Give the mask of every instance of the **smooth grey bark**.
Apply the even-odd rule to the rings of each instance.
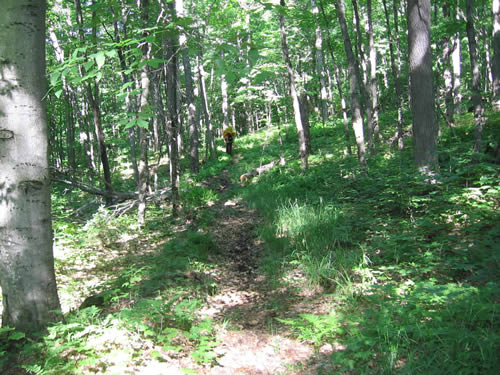
[[[366,165],[366,149],[364,137],[363,120],[361,113],[361,107],[358,92],[358,76],[356,72],[356,63],[352,48],[352,45],[349,36],[345,16],[345,9],[344,0],[336,1],[335,4],[344,42],[344,47],[348,63],[348,72],[350,85],[352,120],[352,125],[356,139],[358,159],[361,165]]]
[[[287,69],[290,94],[292,101],[294,112],[294,118],[298,134],[299,150],[299,156],[301,160],[301,165],[303,170],[307,169],[308,165],[308,155],[306,134],[305,127],[302,121],[300,105],[295,83],[292,65],[288,50],[287,39],[285,28],[284,15],[280,12],[280,27],[282,51]],[[280,6],[285,8],[285,0],[280,0]]]
[[[437,151],[437,128],[436,124],[431,51],[430,44],[430,28],[431,24],[430,13],[430,0],[409,0],[407,13],[408,19],[408,35],[409,51],[410,81],[411,110],[413,118],[413,138],[415,147],[414,156],[416,165],[423,174],[435,173],[438,166]]]
[[[472,103],[474,107],[475,131],[475,137],[474,152],[481,152],[482,134],[485,123],[484,110],[482,103],[481,93],[480,70],[477,49],[476,35],[475,31],[473,15],[474,4],[474,0],[466,0],[466,27],[469,49],[470,60],[472,75]]]
[[[492,0],[493,26],[493,39],[492,43],[493,47],[493,61],[492,65],[493,85],[493,91],[494,101],[493,106],[496,111],[500,111],[500,0]]]
[[[49,169],[48,160],[48,134],[46,113],[43,100],[46,93],[45,80],[45,20],[46,0],[3,0],[0,15],[0,127],[0,283],[3,296],[2,326],[13,326],[20,331],[39,331],[50,323],[59,319],[60,304],[57,292],[53,258]]]

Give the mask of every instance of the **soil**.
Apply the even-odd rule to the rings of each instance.
[[[291,333],[288,326],[280,322],[280,318],[294,317],[302,313],[327,314],[334,303],[321,289],[308,287],[304,277],[297,271],[288,275],[285,282],[267,276],[261,268],[261,260],[266,248],[256,232],[263,220],[241,200],[230,199],[232,184],[226,173],[207,182],[209,187],[218,191],[222,199],[203,209],[213,210],[216,218],[207,230],[213,238],[218,249],[211,262],[219,266],[208,276],[215,281],[216,289],[206,297],[206,303],[200,314],[200,318],[210,318],[215,322],[218,346],[214,350],[218,357],[211,364],[197,365],[189,354],[189,342],[183,354],[165,352],[159,347],[143,348],[142,362],[134,364],[130,363],[107,368],[102,374],[114,373],[148,375],[179,375],[187,373],[182,369],[195,369],[193,373],[201,375],[323,375],[337,373],[327,359],[333,350],[344,350],[341,346],[326,345],[318,348],[314,343],[297,340]],[[84,270],[87,282],[105,277],[104,274]],[[25,370],[11,367],[3,373],[10,375],[26,374]],[[162,354],[161,360],[152,359],[150,354],[153,350]],[[66,301],[66,306],[78,306],[77,301]],[[31,362],[25,358],[17,358],[17,363]],[[187,225],[197,227],[196,218]],[[127,342],[126,338],[122,338],[122,342]],[[90,373],[96,373],[94,368]]]
[[[218,218],[209,231],[215,240],[220,252],[215,262],[221,266],[216,275],[218,289],[216,295],[208,297],[207,305],[202,314],[220,323],[229,322],[228,328],[220,330],[218,337],[219,345],[215,351],[219,356],[215,366],[205,369],[199,373],[214,375],[269,375],[281,374],[296,375],[317,375],[331,373],[324,358],[332,351],[328,348],[315,348],[313,343],[303,342],[292,338],[286,326],[280,323],[277,319],[296,315],[300,313],[327,313],[332,302],[321,294],[321,290],[308,288],[302,275],[297,273],[287,285],[276,285],[276,280],[272,281],[259,269],[261,257],[265,249],[256,232],[262,220],[256,212],[250,209],[240,200],[227,200],[223,198],[211,208],[217,211]],[[225,173],[210,183],[217,186],[222,197],[227,196],[226,192],[231,188],[231,183]]]

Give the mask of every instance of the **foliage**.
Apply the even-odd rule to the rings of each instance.
[[[268,225],[259,230],[268,247],[262,263],[265,271],[279,283],[288,283],[292,270],[302,270],[312,285],[319,285],[334,293],[336,303],[329,315],[304,314],[279,320],[293,329],[299,339],[312,341],[318,348],[328,343],[336,348],[330,357],[331,365],[339,372],[374,373],[433,373],[494,374],[499,365],[496,353],[499,343],[498,308],[499,282],[497,245],[500,233],[498,166],[485,156],[477,163],[478,155],[472,154],[472,129],[466,115],[461,126],[444,132],[440,145],[440,175],[438,184],[429,184],[413,167],[411,149],[397,153],[382,149],[370,157],[368,171],[357,169],[355,161],[336,152],[327,139],[339,136],[336,129],[326,129],[320,139],[316,138],[317,152],[311,158],[311,166],[307,172],[300,173],[296,164],[289,162],[285,168],[277,168],[259,177],[258,183],[246,187],[238,192],[265,215]],[[495,142],[498,130],[491,122],[485,131],[485,142]]]
[[[19,350],[20,347],[22,347],[22,341],[25,337],[25,333],[17,331],[11,327],[5,326],[0,329],[0,370],[9,359],[9,351],[15,350]]]

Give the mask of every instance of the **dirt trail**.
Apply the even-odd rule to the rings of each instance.
[[[312,345],[285,337],[283,327],[274,319],[281,314],[308,312],[315,308],[313,296],[305,296],[289,287],[277,288],[272,286],[267,278],[258,270],[258,260],[264,250],[256,232],[261,218],[241,201],[222,199],[212,209],[217,210],[218,216],[210,231],[216,242],[221,254],[217,256],[216,263],[221,266],[215,276],[218,287],[217,294],[209,297],[207,305],[202,314],[220,323],[228,321],[228,328],[220,331],[218,335],[219,346],[215,350],[219,357],[216,366],[204,369],[203,374],[218,375],[275,375],[279,374],[300,375],[327,374],[321,370],[321,355],[317,356]],[[225,173],[210,183],[224,196],[231,184]]]

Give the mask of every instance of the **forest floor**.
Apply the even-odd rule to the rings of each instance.
[[[320,356],[316,357],[312,343],[302,342],[288,337],[288,328],[281,324],[277,319],[302,313],[328,313],[332,301],[317,288],[308,288],[304,279],[300,274],[294,274],[285,286],[278,286],[259,270],[259,258],[263,250],[263,244],[256,233],[261,219],[255,211],[250,209],[240,200],[226,200],[224,193],[232,187],[226,173],[210,180],[210,186],[218,185],[223,198],[210,209],[217,211],[217,218],[210,230],[220,251],[215,262],[219,267],[214,276],[218,286],[218,293],[207,298],[207,304],[202,313],[217,322],[230,321],[229,327],[219,332],[217,339],[219,344],[215,351],[219,356],[214,367],[204,370],[202,374],[241,374],[249,375],[282,374],[299,375],[328,373],[321,360],[321,355],[330,354],[333,349],[328,345],[320,349]]]
[[[279,281],[263,273],[261,257],[266,245],[259,239],[258,229],[263,219],[240,198],[233,199],[234,184],[225,169],[222,174],[211,178],[203,184],[208,189],[215,191],[220,199],[200,208],[206,216],[214,218],[207,226],[197,222],[197,214],[187,215],[177,222],[174,232],[179,238],[197,231],[205,232],[214,242],[215,248],[208,256],[211,269],[181,271],[180,284],[187,280],[190,285],[208,285],[203,304],[196,312],[198,322],[209,320],[214,325],[210,335],[215,336],[209,351],[214,355],[213,360],[196,361],[193,354],[197,346],[185,338],[172,340],[179,346],[173,350],[152,343],[137,333],[110,327],[115,316],[125,317],[130,311],[140,311],[138,300],[131,293],[115,302],[101,300],[99,296],[109,293],[117,275],[125,274],[129,265],[138,270],[155,266],[155,253],[161,241],[141,235],[122,234],[119,241],[113,240],[113,226],[97,234],[100,245],[96,252],[75,255],[78,250],[61,242],[55,249],[57,275],[63,312],[70,319],[50,335],[54,348],[60,347],[39,371],[53,373],[53,361],[74,362],[75,372],[87,374],[116,374],[173,375],[190,373],[204,375],[318,375],[331,373],[332,369],[326,358],[335,350],[343,350],[341,345],[335,348],[328,344],[316,349],[314,343],[293,338],[289,327],[278,320],[304,314],[329,314],[333,301],[321,287],[309,287],[304,275],[296,271]],[[34,373],[19,367],[36,360],[30,350],[13,357],[1,374],[17,375]],[[71,327],[75,315],[78,322],[72,326],[88,326],[82,332],[76,334],[77,340],[69,339],[64,327]],[[149,307],[141,319],[154,327],[154,310]],[[162,279],[171,277],[168,270],[164,269]],[[160,222],[170,219],[158,217]],[[89,344],[94,353],[88,351]],[[132,350],[135,354],[124,354]]]

